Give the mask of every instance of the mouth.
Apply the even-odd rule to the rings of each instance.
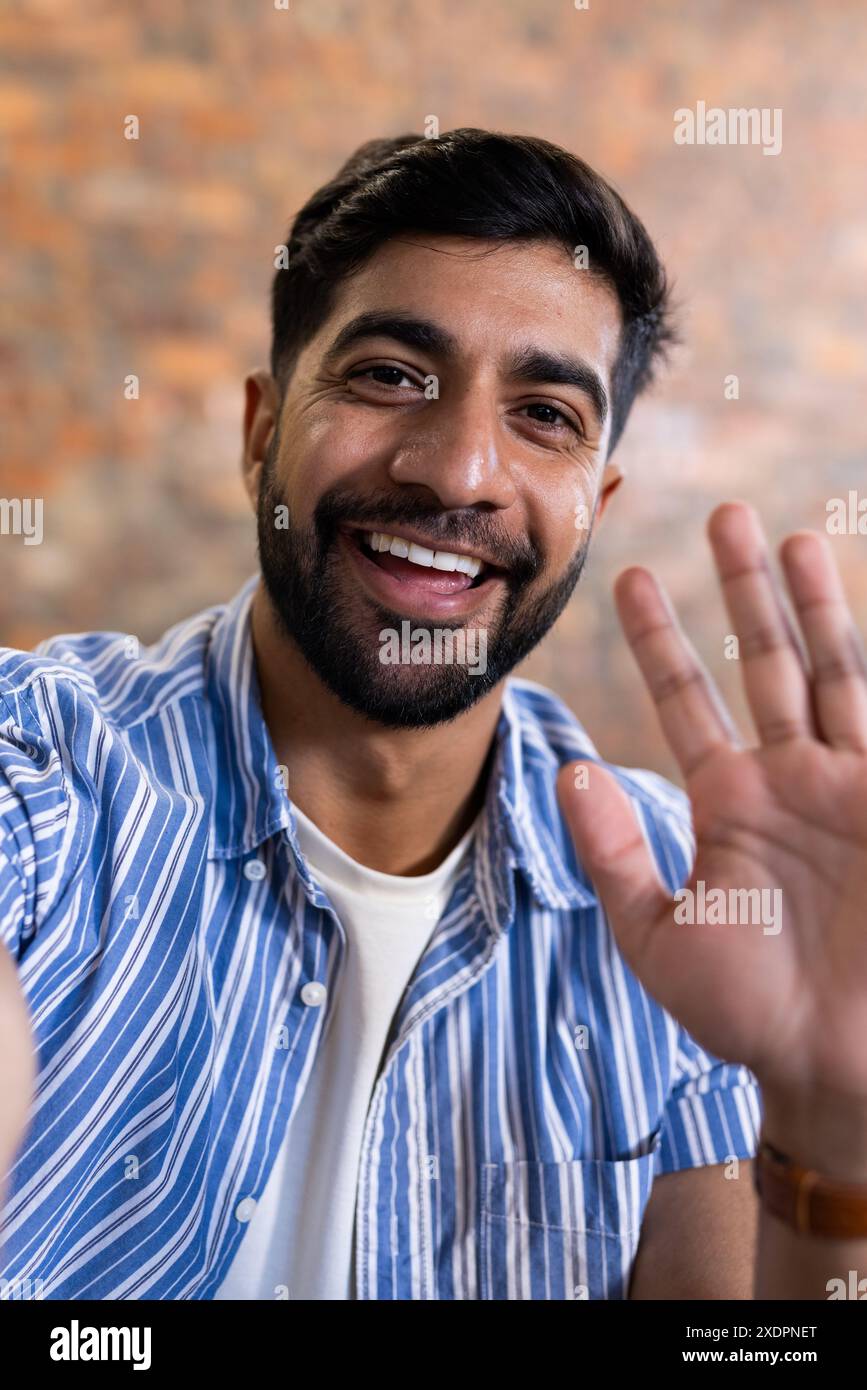
[[[507,571],[471,553],[434,548],[403,534],[388,533],[346,526],[339,534],[366,587],[378,601],[414,616],[461,616],[481,606],[498,584],[504,583]]]

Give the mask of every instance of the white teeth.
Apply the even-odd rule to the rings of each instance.
[[[411,542],[409,546],[408,556],[409,560],[425,567],[433,567],[435,551]]]
[[[472,578],[478,575],[482,567],[482,561],[474,557],[464,555],[460,555],[455,557],[456,562],[455,567],[459,572],[465,573]]]
[[[436,551],[433,557],[433,567],[439,570],[447,571],[451,572],[457,569],[458,556],[448,552]]]
[[[420,545],[386,533],[368,532],[366,538],[370,548],[376,552],[388,552],[400,558],[407,558],[411,561],[424,567],[430,567],[449,572],[456,571],[464,573],[473,578],[479,574],[483,562],[477,558],[445,551],[436,551]]]

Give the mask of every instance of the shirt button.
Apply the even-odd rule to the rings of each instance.
[[[263,862],[257,859],[252,859],[245,863],[243,869],[244,876],[249,880],[254,881],[262,880],[266,875],[266,868]]]
[[[235,1215],[238,1221],[245,1223],[250,1221],[256,1209],[257,1205],[256,1200],[250,1197],[246,1197],[237,1204],[235,1211]]]
[[[425,902],[424,916],[428,919],[432,919],[436,918],[438,914],[436,901],[432,898],[427,898]]]
[[[324,1002],[327,995],[327,989],[321,982],[309,982],[302,987],[301,992],[301,998],[304,1003],[311,1006],[319,1006]]]

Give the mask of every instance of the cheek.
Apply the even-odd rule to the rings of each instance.
[[[556,495],[547,497],[544,508],[538,515],[538,534],[545,553],[546,570],[549,575],[562,572],[571,562],[580,546],[587,541],[591,523],[595,493],[585,478],[578,482],[558,489]]]
[[[300,418],[296,423],[287,425],[287,452],[285,474],[289,487],[299,495],[299,500],[309,505],[330,487],[341,484],[349,487],[370,481],[372,472],[386,463],[390,456],[389,445],[382,422],[367,418],[363,412],[323,403],[320,409]]]

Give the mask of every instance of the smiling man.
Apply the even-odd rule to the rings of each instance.
[[[112,632],[57,637],[30,654],[6,650],[0,665],[0,921],[12,961],[0,959],[8,1176],[1,1269],[8,1283],[40,1277],[47,1298],[277,1299],[555,1299],[825,1297],[825,1281],[867,1256],[867,958],[859,913],[867,885],[867,685],[856,635],[824,544],[807,532],[788,539],[782,557],[807,650],[803,657],[770,578],[762,528],[742,504],[719,507],[709,530],[760,742],[744,749],[652,576],[632,568],[617,583],[619,615],[686,777],[688,796],[650,772],[606,767],[579,721],[551,692],[509,674],[554,624],[580,578],[590,538],[621,480],[611,453],[670,336],[665,275],[644,229],[611,188],[579,160],[542,140],[461,129],[432,142],[413,136],[367,143],[298,214],[273,289],[272,363],[246,380],[243,476],[257,519],[261,572],[231,601],[180,623],[147,650]],[[675,891],[780,892],[781,928],[677,920]],[[29,1011],[37,1070],[28,1124],[21,1128],[32,1080],[23,1002]],[[750,1166],[764,1124],[760,1193]]]

